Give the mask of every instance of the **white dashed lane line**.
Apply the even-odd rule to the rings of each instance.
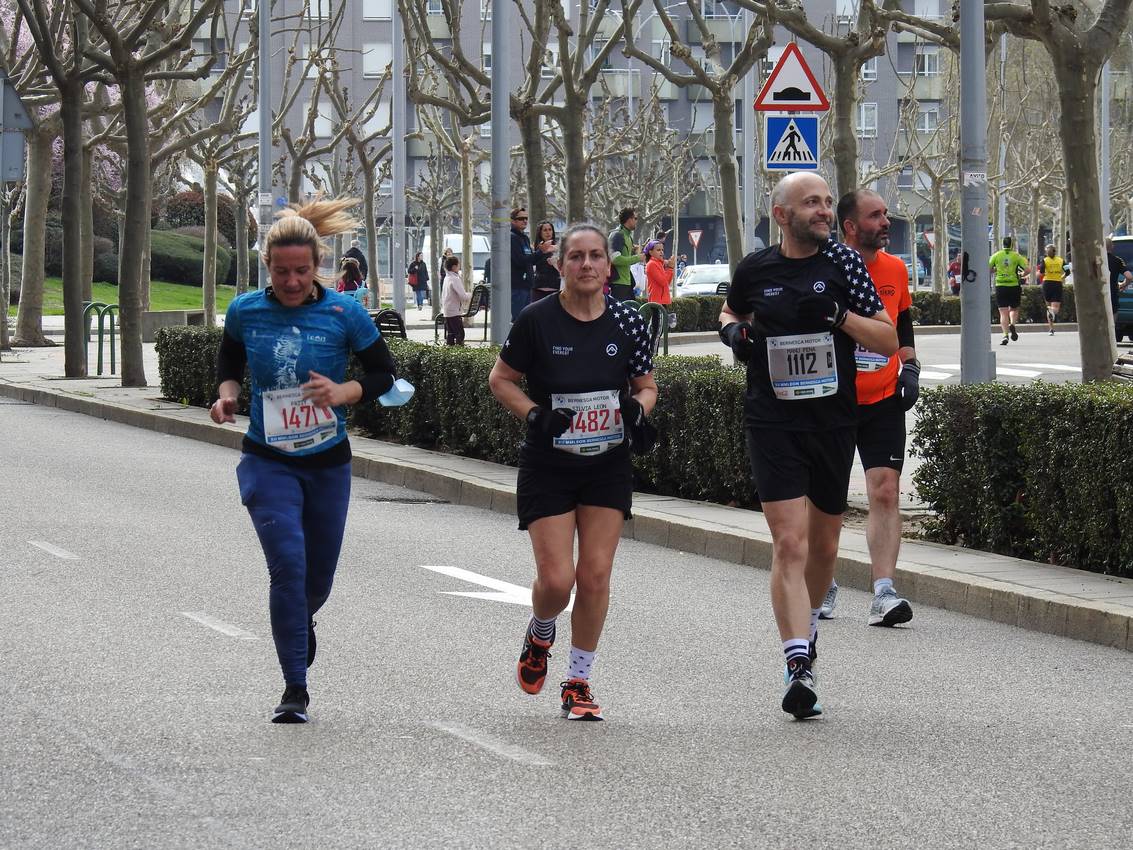
[[[65,560],[78,560],[79,556],[66,550],[44,541],[28,540],[29,544],[38,548],[58,558]]]
[[[554,763],[546,757],[505,741],[500,740],[478,730],[460,724],[439,722],[430,724],[440,731],[486,750],[498,756],[520,763],[533,766],[550,766]]]
[[[230,637],[242,640],[256,640],[257,636],[241,628],[215,618],[204,612],[179,612],[183,615],[207,627],[215,630]]]

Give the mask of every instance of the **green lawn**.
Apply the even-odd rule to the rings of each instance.
[[[157,281],[153,281],[150,290],[151,310],[201,309],[202,304],[202,291],[200,287]],[[44,303],[44,315],[64,315],[63,304],[62,281],[56,277],[49,277],[45,280]],[[99,283],[93,286],[93,300],[107,303],[118,303],[117,286]],[[217,314],[224,314],[230,301],[235,297],[235,288],[228,286],[217,286]],[[9,312],[14,318],[18,307],[12,306]]]

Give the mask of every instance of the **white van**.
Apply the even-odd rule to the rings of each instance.
[[[490,257],[491,249],[490,240],[487,235],[472,233],[473,263],[470,278],[468,264],[462,257],[463,237],[461,233],[450,233],[443,236],[444,247],[450,248],[457,257],[461,257],[462,276],[466,283],[470,280],[472,285],[482,283],[485,262]],[[440,252],[432,253],[431,236],[427,233],[420,249],[423,260],[428,264],[431,275],[438,266]],[[414,257],[410,256],[406,259],[411,262]]]

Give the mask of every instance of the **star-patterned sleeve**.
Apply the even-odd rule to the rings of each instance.
[[[612,308],[620,329],[624,331],[632,341],[633,347],[629,363],[629,378],[641,377],[651,373],[653,369],[651,345],[647,325],[639,312],[620,303],[611,301]]]
[[[858,315],[869,317],[883,311],[884,307],[871,277],[860,254],[849,246],[830,240],[822,247],[821,252],[833,262],[842,271],[848,286],[847,293],[850,309]]]

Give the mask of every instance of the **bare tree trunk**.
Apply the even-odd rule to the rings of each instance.
[[[1068,190],[1064,187],[1059,193],[1059,201],[1055,225],[1054,242],[1057,247],[1058,256],[1067,257],[1069,245],[1069,229],[1067,225]]]
[[[948,244],[949,240],[947,214],[942,185],[938,182],[934,185],[933,200],[933,222],[935,237],[932,253],[933,261],[932,288],[936,294],[945,294],[948,259]]]
[[[52,147],[56,135],[53,131],[41,129],[27,133],[27,177],[24,215],[23,256],[20,300],[14,337],[15,344],[25,346],[45,346],[51,344],[42,333],[46,220],[50,190]]]
[[[524,152],[528,195],[527,205],[532,225],[547,218],[547,191],[545,158],[540,130],[540,115],[529,114],[518,123]]]
[[[215,159],[209,158],[204,163],[203,173],[204,229],[204,247],[202,277],[202,302],[206,327],[215,327],[216,323],[217,207],[218,164]]]
[[[1080,329],[1079,336],[1083,382],[1111,379],[1113,364],[1117,356],[1112,313],[1108,292],[1108,268],[1104,248],[1097,160],[1097,138],[1095,122],[1096,94],[1096,74],[1087,73],[1083,64],[1075,68],[1055,65],[1055,73],[1059,77],[1060,131],[1069,207],[1069,219],[1073,224],[1071,233],[1076,311]]]
[[[148,193],[145,202],[145,213],[144,218],[146,226],[142,236],[142,250],[140,279],[141,283],[141,298],[142,310],[148,311],[151,307],[151,287],[152,279],[151,263],[152,253],[150,219],[151,199]]]
[[[93,164],[93,149],[84,145],[83,156],[83,177],[81,187],[80,230],[83,296],[84,301],[91,302],[93,293],[94,238],[93,225],[93,193],[91,179]]]
[[[835,190],[833,194],[836,199],[857,187],[858,179],[858,147],[853,125],[853,113],[858,102],[856,92],[859,63],[849,52],[836,54],[831,57],[835,63],[834,76],[834,118],[832,148],[835,167]]]
[[[236,195],[234,202],[235,223],[234,228],[236,244],[234,246],[236,265],[236,294],[242,294],[247,291],[249,272],[249,256],[247,224],[247,209],[245,205],[246,196],[243,191],[243,187],[239,183],[234,187]]]
[[[1029,260],[1029,264],[1032,269],[1037,269],[1038,260],[1043,256],[1043,247],[1040,242],[1039,237],[1040,222],[1039,217],[1040,193],[1038,184],[1032,184],[1030,191],[1030,220],[1029,224],[1031,236],[1031,248]]]
[[[740,206],[740,189],[734,139],[734,106],[732,89],[728,88],[724,94],[715,96],[713,100],[714,124],[714,153],[722,191],[722,213],[730,266],[733,272],[743,256],[743,237]]]
[[[588,104],[584,101],[575,102],[568,97],[566,104],[565,119],[560,122],[565,159],[564,166],[567,201],[567,224],[585,221],[586,190],[587,186],[583,127],[588,111]]]
[[[123,386],[146,386],[140,317],[148,302],[148,276],[143,279],[143,261],[149,228],[150,159],[148,122],[144,79],[138,73],[122,73],[119,78],[126,131],[128,160],[124,224],[124,232],[130,235],[122,240],[121,269],[119,296]]]
[[[367,243],[366,254],[368,269],[368,287],[371,293],[371,309],[381,310],[380,274],[377,263],[377,230],[374,200],[376,193],[376,182],[373,169],[365,167],[361,169],[363,181],[363,216]],[[405,270],[391,269],[391,279],[397,281]]]
[[[443,282],[443,270],[439,259],[443,253],[443,229],[441,221],[441,212],[433,209],[430,216],[430,244],[434,257],[423,257],[424,261],[435,270],[431,278],[431,300],[434,317],[440,312],[441,298],[441,293]]]
[[[63,159],[64,171],[61,218],[62,226],[62,280],[65,326],[64,349],[66,378],[82,377],[86,375],[85,352],[86,343],[83,316],[83,268],[81,244],[82,198],[82,187],[84,175],[84,159],[82,105],[83,83],[69,78],[65,84],[57,81],[60,97],[60,111],[63,127]]]

